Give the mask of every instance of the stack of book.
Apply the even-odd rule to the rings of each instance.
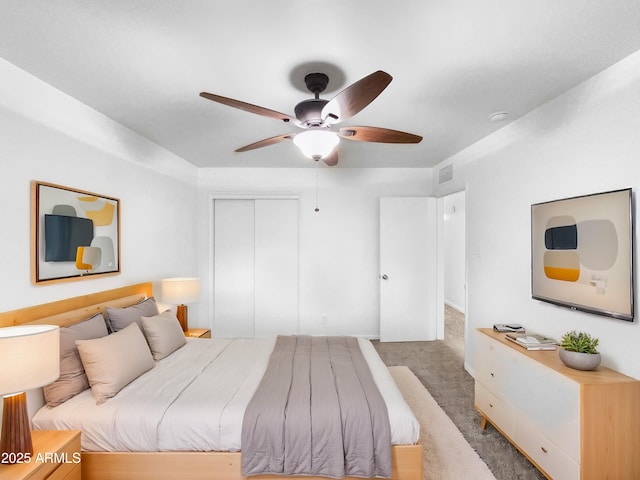
[[[511,341],[528,350],[555,350],[557,343],[554,339],[542,335],[534,334],[527,334],[507,333],[506,338]]]

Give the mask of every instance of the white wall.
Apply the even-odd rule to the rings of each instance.
[[[537,202],[628,187],[638,188],[640,180],[640,51],[615,65],[443,163],[454,165],[454,181],[438,188],[438,196],[466,187],[468,281],[467,336],[478,327],[489,327],[495,322],[519,321],[531,331],[558,337],[572,329],[584,330],[599,338],[603,364],[640,379],[640,321],[632,323],[569,310],[531,299],[530,286],[530,205]],[[465,365],[472,372],[474,345],[472,340],[465,351]],[[636,256],[638,242],[636,229]]]
[[[300,334],[349,334],[375,337],[379,336],[379,244],[378,240],[379,218],[379,197],[384,196],[426,196],[431,188],[431,169],[347,169],[320,167],[317,170],[319,190],[318,197],[320,212],[314,212],[316,172],[315,168],[291,169],[247,169],[243,168],[201,169],[199,193],[201,236],[199,255],[203,260],[200,266],[203,279],[209,275],[211,260],[209,248],[211,242],[210,213],[211,194],[295,194],[299,196],[299,221]],[[321,326],[321,316],[326,313],[328,326]],[[208,291],[210,278],[206,278],[203,290]],[[213,311],[209,302],[208,311]]]
[[[460,191],[444,197],[444,230],[443,234],[444,254],[444,295],[445,303],[461,312],[465,312],[465,280],[466,269],[465,246],[465,191]]]
[[[167,276],[195,275],[197,271],[196,247],[197,243],[196,169],[179,158],[0,58],[0,202],[2,213],[2,231],[0,235],[0,311],[4,311],[150,280],[154,282],[155,295],[160,295],[160,279]],[[121,210],[121,275],[36,286],[30,282],[30,184],[32,180],[44,181],[119,198]]]

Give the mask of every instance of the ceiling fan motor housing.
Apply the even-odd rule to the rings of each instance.
[[[315,126],[320,126],[323,122],[321,114],[323,108],[328,102],[328,100],[320,99],[308,99],[297,104],[294,109],[295,115],[298,120],[308,127]]]

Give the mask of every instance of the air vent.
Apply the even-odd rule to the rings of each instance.
[[[450,165],[443,167],[439,170],[439,184],[443,184],[444,183],[452,180],[453,178],[453,164],[450,164]]]

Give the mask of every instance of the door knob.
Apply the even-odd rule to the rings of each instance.
[[[382,274],[380,278],[384,280],[388,280],[389,277],[385,274]]]

